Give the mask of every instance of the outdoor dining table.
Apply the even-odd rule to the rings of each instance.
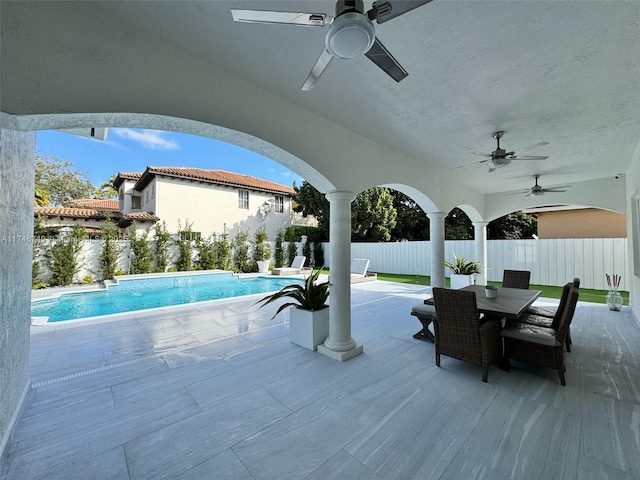
[[[463,291],[472,291],[476,293],[476,300],[478,311],[487,316],[504,318],[509,319],[516,319],[524,313],[543,292],[536,290],[498,287],[498,295],[494,298],[488,298],[485,294],[485,285],[470,285],[459,289]],[[417,339],[433,342],[435,338],[428,328],[428,325],[432,322],[435,309],[432,314],[416,312],[414,307],[412,314],[417,317],[421,321],[423,328],[412,336]],[[433,300],[430,297],[423,302],[427,305],[433,305]]]
[[[470,285],[459,290],[465,291],[472,291],[476,293],[476,301],[479,312],[486,315],[503,317],[509,319],[516,319],[524,313],[542,293],[538,290],[522,289],[499,287],[496,298],[487,298],[485,294],[485,286],[481,285]]]

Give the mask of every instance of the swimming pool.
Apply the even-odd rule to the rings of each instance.
[[[134,279],[123,279],[106,289],[75,293],[66,293],[55,298],[33,301],[31,307],[31,317],[48,317],[48,322],[56,322],[142,310],[249,295],[276,291],[287,285],[298,282],[302,284],[302,280],[291,278],[252,277],[248,278],[240,278],[232,273],[223,273],[159,276],[150,276]]]

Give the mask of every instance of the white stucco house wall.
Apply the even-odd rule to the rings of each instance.
[[[222,233],[226,229],[232,237],[240,230],[248,231],[251,236],[260,226],[264,225],[270,240],[275,239],[277,229],[293,225],[292,198],[295,193],[293,188],[250,176],[225,171],[183,167],[160,167],[148,166],[144,172],[119,172],[113,185],[119,192],[119,213],[124,216],[140,213],[152,215],[165,222],[170,234],[177,234],[189,223],[194,234],[203,238]]]

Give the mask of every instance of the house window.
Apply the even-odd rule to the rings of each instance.
[[[239,190],[238,193],[238,208],[243,209],[249,209],[249,191],[247,190]]]
[[[152,185],[151,194],[151,198],[154,199],[155,197],[155,185]]]
[[[201,240],[201,232],[193,232],[181,231],[180,233],[179,231],[180,240],[189,240],[194,241]]]
[[[146,192],[145,203],[148,203],[149,201],[149,191],[147,190]]]
[[[275,195],[275,212],[278,213],[284,213],[284,196],[279,195]]]
[[[134,209],[140,209],[142,205],[142,198],[139,196],[132,196],[131,201],[131,208]]]

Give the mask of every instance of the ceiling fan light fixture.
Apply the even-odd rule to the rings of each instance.
[[[537,191],[535,190],[530,193],[530,196],[535,197],[544,196],[545,192],[543,191]]]
[[[510,164],[512,162],[508,159],[504,158],[493,158],[491,161],[491,165],[492,169],[495,169],[504,167]]]
[[[357,12],[349,12],[341,15],[333,21],[327,34],[325,40],[326,48],[333,56],[344,59],[354,58],[364,54],[370,50],[375,40],[375,28],[372,22],[365,16]]]

